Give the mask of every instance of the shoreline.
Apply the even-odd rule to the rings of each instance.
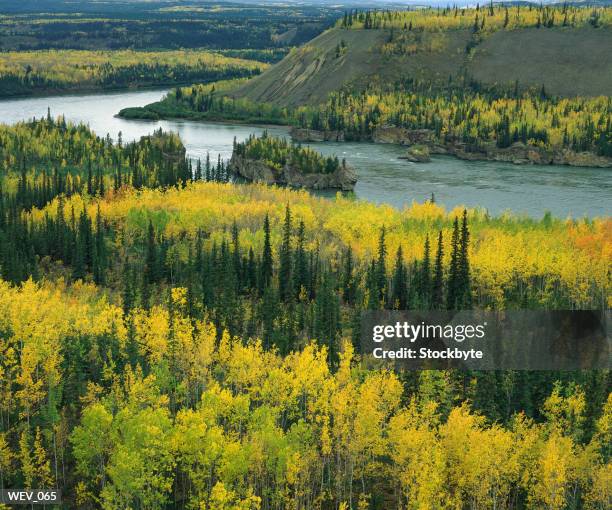
[[[425,143],[430,146],[432,156],[443,155],[465,161],[490,161],[510,164],[516,166],[546,166],[555,165],[579,168],[612,169],[612,159],[597,155],[589,152],[581,153],[560,149],[546,149],[539,147],[522,145],[519,149],[523,152],[522,157],[500,157],[506,155],[511,156],[512,151],[518,149],[514,145],[510,147],[501,149],[495,149],[491,152],[471,152],[461,150],[458,145],[440,143],[434,140],[430,140]],[[416,133],[420,135],[427,130],[418,129],[410,131],[393,126],[377,128],[378,132],[374,132],[368,140],[346,140],[343,132],[326,132],[304,128],[299,128],[288,123],[274,123],[267,120],[260,123],[253,119],[224,119],[220,118],[210,119],[204,118],[200,115],[164,115],[154,111],[148,110],[159,118],[150,118],[127,115],[120,115],[129,108],[116,113],[115,117],[127,120],[153,121],[170,120],[184,120],[195,122],[265,127],[285,127],[289,130],[288,135],[292,140],[304,143],[348,142],[359,143],[390,144],[408,149],[414,145],[420,144],[423,140],[415,140],[411,143],[406,143],[399,138],[397,133],[403,131],[407,133],[409,138],[411,133]],[[582,163],[588,158],[597,160],[597,164],[572,164],[566,160],[568,156]],[[380,130],[387,130],[392,132],[392,139],[385,139],[384,135],[380,136]],[[554,156],[562,153],[566,159],[560,160],[554,160]],[[149,105],[142,107],[135,107],[134,110],[147,110]],[[538,161],[542,156],[549,157],[544,161]],[[533,159],[527,158],[526,153],[531,153]],[[494,153],[498,158],[489,156]],[[427,164],[423,161],[417,164]]]

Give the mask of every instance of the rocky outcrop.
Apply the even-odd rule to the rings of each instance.
[[[293,127],[290,132],[292,139],[299,142],[327,142],[325,141],[341,142],[345,141],[344,132],[342,131],[324,131],[300,128]]]
[[[448,144],[446,148],[448,153],[465,160],[484,160],[506,162],[515,164],[560,165],[594,167],[607,168],[612,167],[612,159],[599,156],[591,152],[583,152],[577,153],[566,149],[562,150],[552,150],[537,146],[529,145],[518,142],[506,148],[498,148],[495,143],[487,143],[475,150],[461,143]]]
[[[417,144],[410,147],[407,151],[405,155],[400,157],[400,159],[405,159],[412,162],[419,163],[431,162],[430,153],[430,148],[426,145],[421,144]]]
[[[285,185],[293,187],[317,190],[330,189],[336,189],[344,191],[352,191],[357,181],[357,176],[354,170],[349,165],[340,165],[338,169],[332,173],[327,174],[321,173],[304,173],[290,164],[286,164],[283,168],[277,169],[267,165],[264,162],[233,155],[230,161],[229,167],[232,172],[249,181],[270,184]]]
[[[404,145],[416,145],[414,144],[427,145],[434,144],[435,140],[434,131],[427,129],[422,129],[410,130],[405,128],[388,125],[384,125],[375,129],[372,135],[372,140],[376,143],[386,143]]]
[[[368,141],[379,143],[393,144],[410,146],[407,153],[400,158],[416,162],[429,161],[429,154],[449,154],[465,160],[477,161],[482,160],[506,162],[515,164],[562,165],[607,168],[612,168],[612,158],[603,157],[590,152],[582,152],[578,153],[567,149],[551,149],[525,144],[518,142],[506,148],[498,148],[494,142],[485,142],[477,147],[471,146],[460,141],[447,141],[443,142],[437,139],[434,131],[427,129],[410,129],[388,125],[384,125],[375,129]],[[343,131],[321,131],[298,128],[292,128],[290,135],[295,141],[306,142],[345,141],[345,135]],[[425,149],[430,153],[426,156]]]

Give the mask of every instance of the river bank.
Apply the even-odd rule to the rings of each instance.
[[[343,159],[357,171],[359,179],[354,190],[354,197],[379,204],[384,203],[399,208],[427,200],[433,192],[437,202],[450,209],[463,206],[484,208],[494,216],[510,210],[514,214],[540,218],[548,211],[558,217],[610,216],[612,212],[612,172],[596,168],[549,165],[517,165],[495,161],[469,161],[446,155],[431,154],[431,163],[421,164],[399,159],[407,153],[407,146],[384,143],[341,141],[307,143],[316,151]],[[123,108],[146,105],[160,100],[167,91],[138,91],[0,100],[0,120],[10,124],[45,115],[50,106],[52,115],[64,115],[67,121],[84,123],[101,136],[108,134],[116,140],[120,131],[125,143],[160,129],[177,132],[186,147],[188,157],[205,161],[208,154],[213,162],[219,157],[226,161],[231,158],[233,140],[243,141],[251,135],[260,136],[265,131],[274,136],[289,137],[289,127],[187,120],[183,119],[150,121],[132,120],[116,117],[116,113]],[[323,197],[335,198],[336,190],[312,192]]]
[[[377,127],[371,134],[353,142],[368,142],[380,144],[394,144],[408,147],[416,145],[427,147],[429,154],[451,156],[468,161],[495,161],[509,163],[516,165],[552,165],[599,168],[612,168],[612,158],[601,156],[588,151],[578,152],[566,149],[550,148],[517,142],[508,147],[498,148],[496,143],[484,141],[477,144],[467,144],[459,140],[439,140],[431,129],[410,129],[389,125]],[[222,115],[217,112],[196,112],[186,109],[166,108],[165,103],[161,101],[142,107],[132,107],[121,110],[118,116],[127,120],[175,120],[182,119],[194,121],[246,124],[286,126],[290,128],[290,135],[295,141],[305,143],[338,142],[348,141],[349,137],[342,131],[324,131],[297,127],[270,117],[242,117],[238,114]],[[402,158],[414,162],[426,162],[429,158],[413,157],[409,152]]]
[[[261,183],[313,190],[337,190],[347,192],[353,192],[358,178],[353,168],[345,164],[341,165],[332,173],[305,173],[294,165],[287,163],[282,168],[277,169],[259,160],[250,159],[233,154],[229,164],[230,171],[248,181]]]
[[[472,161],[493,161],[509,163],[516,165],[552,165],[601,168],[612,168],[612,158],[607,158],[587,151],[583,152],[576,152],[565,149],[548,149],[543,147],[516,142],[509,147],[503,148],[498,147],[494,142],[485,142],[472,146],[456,140],[448,140],[442,141],[436,138],[433,130],[421,129],[411,130],[394,126],[383,126],[375,129],[370,137],[364,140],[372,143],[391,144],[409,147],[417,146],[426,148],[429,154],[453,156],[463,160]],[[343,131],[323,131],[299,128],[293,127],[290,132],[292,138],[299,142],[324,142],[328,141],[343,142],[347,139]],[[428,154],[420,157],[408,151],[404,158],[414,162],[428,162]]]

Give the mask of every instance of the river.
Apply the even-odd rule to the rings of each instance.
[[[359,178],[355,191],[356,197],[379,203],[387,203],[400,208],[415,201],[424,201],[434,193],[437,202],[445,205],[449,209],[459,205],[484,208],[494,215],[507,211],[539,218],[548,210],[557,217],[610,216],[612,209],[612,170],[558,166],[517,166],[505,163],[489,162],[468,162],[449,157],[434,157],[430,163],[419,164],[397,159],[406,150],[398,146],[364,143],[313,143],[312,147],[326,154],[335,154],[356,168]],[[205,158],[208,151],[214,161],[219,153],[225,159],[231,155],[233,137],[242,140],[252,133],[260,134],[265,128],[252,126],[172,120],[158,122],[127,120],[114,117],[120,109],[130,106],[143,106],[160,99],[165,93],[160,90],[146,90],[96,94],[26,98],[0,101],[0,122],[11,123],[45,115],[49,106],[53,116],[64,114],[67,120],[88,124],[98,135],[105,136],[108,132],[115,140],[120,131],[124,141],[130,141],[159,128],[179,133],[191,158]],[[273,135],[288,135],[285,127],[272,127],[267,129]]]

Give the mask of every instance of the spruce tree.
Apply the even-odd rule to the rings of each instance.
[[[461,230],[458,267],[458,279],[459,301],[460,307],[463,309],[470,309],[472,304],[471,284],[470,277],[469,250],[469,232],[467,218],[467,210],[464,209]]]
[[[294,259],[293,282],[293,287],[295,298],[299,300],[303,289],[306,290],[308,286],[308,266],[307,255],[305,249],[305,226],[303,221],[300,221],[297,234],[297,242]]]
[[[430,245],[429,236],[427,233],[424,246],[424,257],[420,268],[419,281],[419,291],[421,304],[426,308],[430,306],[431,302],[431,276]]]
[[[253,249],[249,247],[247,267],[246,282],[249,291],[256,291],[257,287],[257,266]]]
[[[242,268],[240,251],[239,240],[239,233],[236,221],[234,220],[232,227],[232,263],[233,269],[235,276],[235,281],[236,291],[240,292],[242,288]]]
[[[155,233],[155,230],[151,221],[149,220],[145,260],[144,273],[146,275],[147,283],[152,284],[158,280],[158,258]]]
[[[444,281],[443,268],[443,235],[441,230],[438,237],[438,242],[434,266],[434,272],[432,288],[432,308],[439,309],[443,306]]]
[[[292,231],[291,216],[291,212],[288,204],[286,208],[285,218],[283,228],[283,234],[279,257],[279,272],[278,276],[279,284],[279,297],[281,301],[286,302],[291,299],[293,292],[292,269],[291,229]]]
[[[407,289],[406,270],[403,258],[402,249],[400,245],[397,250],[394,271],[392,281],[392,292],[390,304],[393,309],[401,310],[405,310],[407,306]]]
[[[100,210],[100,206],[99,203],[97,207],[96,220],[95,251],[94,274],[94,280],[99,286],[104,284],[106,265],[106,256],[104,238],[104,230]]]
[[[450,263],[446,303],[449,310],[457,308],[459,304],[460,286],[459,266],[460,252],[459,240],[460,236],[458,218],[455,216],[453,227],[453,231],[451,241],[451,259]]]
[[[264,245],[262,255],[260,285],[260,293],[263,295],[264,290],[269,287],[272,279],[273,271],[273,262],[270,235],[270,223],[268,214],[266,214],[264,221]]]
[[[382,305],[386,300],[387,285],[386,262],[386,253],[385,228],[383,225],[380,232],[376,265],[376,272],[375,276],[376,280],[377,296]]]

